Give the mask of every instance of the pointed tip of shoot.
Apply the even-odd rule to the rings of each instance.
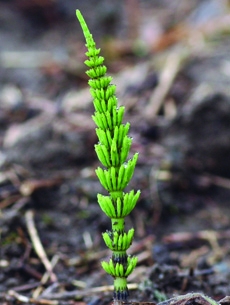
[[[76,9],[76,17],[77,17],[79,22],[81,25],[82,26],[86,26],[85,21],[80,11],[81,10]],[[83,28],[83,32],[84,34],[84,30]]]
[[[80,10],[78,9],[76,9],[76,15],[78,18],[78,19],[82,16]]]

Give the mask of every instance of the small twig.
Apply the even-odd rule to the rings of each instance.
[[[8,293],[9,296],[13,297],[18,301],[22,303],[30,303],[46,305],[58,305],[58,301],[39,299],[41,300],[38,300],[22,295],[19,294],[13,290],[10,290]]]
[[[15,292],[19,292],[33,289],[39,286],[40,285],[41,285],[40,281],[38,282],[36,282],[32,283],[19,286],[13,288],[13,289]]]
[[[230,296],[227,296],[225,297],[218,302],[222,305],[229,305],[230,303]]]
[[[0,209],[3,209],[9,206],[14,203],[21,198],[21,195],[15,195],[11,196],[5,199],[0,202]]]
[[[230,189],[230,179],[225,178],[213,175],[208,175],[207,180],[208,178],[210,183],[221,187],[224,188]]]
[[[9,298],[11,298],[10,302],[14,302],[15,300],[21,303],[26,303],[26,304],[30,303],[37,305],[86,305],[86,303],[85,302],[67,301],[50,300],[44,299],[36,299],[32,298],[19,294],[13,290],[9,290],[7,294],[5,296],[5,300],[9,301]]]
[[[29,196],[35,191],[41,188],[49,188],[54,186],[60,183],[62,181],[59,179],[49,179],[45,180],[28,180],[23,182],[20,187],[20,193],[24,196]]]
[[[30,210],[26,212],[25,216],[27,228],[33,245],[36,252],[38,256],[41,260],[46,269],[49,274],[50,278],[53,282],[57,281],[57,278],[55,274],[53,273],[52,266],[41,243],[38,233],[35,226],[34,219],[34,215],[32,211]]]
[[[16,202],[15,203],[13,206],[13,209],[16,211],[18,211],[22,209],[29,201],[29,199],[24,197],[22,197]]]
[[[145,112],[145,116],[147,120],[152,121],[159,111],[175,79],[181,67],[182,60],[185,58],[185,55],[180,52],[175,52],[169,54],[166,60],[165,66],[163,68],[162,72],[161,72],[158,86],[155,88],[150,98],[150,101],[148,106],[146,107]]]
[[[52,270],[58,262],[59,261],[59,257],[58,255],[54,255],[54,256],[51,261],[51,262]],[[45,284],[48,280],[50,275],[47,271],[43,276],[41,282],[43,284]]]
[[[42,274],[35,269],[31,266],[27,264],[24,263],[21,267],[20,269],[24,271],[22,272],[24,272],[28,274],[36,279],[40,281],[42,277]]]
[[[166,118],[168,119],[172,119],[176,116],[177,112],[177,107],[175,102],[173,98],[169,98],[169,100],[168,98],[164,104],[164,113]]]
[[[42,290],[42,286],[40,284],[40,286],[36,288],[36,289],[33,293],[33,298],[35,298],[36,299],[40,294]],[[59,259],[59,256],[58,255],[54,255],[54,256],[51,261],[52,270],[54,268],[57,263]],[[48,280],[50,275],[47,271],[43,276],[41,280],[41,284],[45,284]]]
[[[57,282],[53,283],[51,283],[53,284],[48,287],[41,293],[40,298],[46,298],[47,295],[52,294],[52,292],[60,286],[61,285]]]

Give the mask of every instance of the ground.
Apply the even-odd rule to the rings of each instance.
[[[135,240],[128,253],[138,255],[138,266],[129,278],[130,288],[130,300],[138,302],[159,302],[174,296],[194,292],[203,293],[217,301],[230,294],[230,214],[229,210],[230,182],[230,104],[229,5],[227,1],[209,1],[167,0],[154,2],[129,0],[123,1],[97,1],[97,5],[92,1],[86,0],[79,7],[107,61],[108,71],[117,87],[118,104],[126,107],[124,121],[131,123],[130,134],[133,138],[131,153],[139,152],[138,164],[128,189],[141,189],[141,197],[136,207],[126,221],[127,228],[135,227]],[[75,15],[76,1],[22,0],[0,1],[0,47],[0,139],[2,146],[0,157],[0,228],[1,237],[0,260],[0,304],[74,304],[83,305],[110,304],[112,300],[112,289],[113,279],[101,269],[101,261],[108,258],[111,254],[104,244],[101,234],[110,228],[110,220],[100,209],[97,202],[97,193],[105,193],[96,176],[95,171],[99,164],[93,147],[97,142],[94,123],[91,118],[94,111],[85,73],[85,48],[82,32]]]

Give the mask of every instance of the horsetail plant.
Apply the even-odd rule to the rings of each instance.
[[[138,153],[135,154],[131,160],[127,160],[132,140],[128,135],[129,127],[130,123],[123,124],[124,107],[117,107],[117,99],[115,95],[116,86],[111,84],[112,77],[105,76],[107,69],[103,64],[104,58],[99,55],[100,51],[97,47],[81,13],[78,9],[76,13],[82,28],[86,41],[86,46],[89,51],[85,54],[90,58],[84,62],[90,68],[86,73],[90,78],[89,82],[90,90],[95,108],[95,113],[92,117],[97,126],[96,131],[99,141],[95,146],[95,150],[99,160],[106,169],[98,167],[96,173],[102,185],[108,192],[109,196],[98,194],[98,203],[105,214],[111,219],[112,225],[112,231],[106,231],[103,236],[106,246],[112,250],[112,257],[109,262],[103,261],[102,264],[103,269],[114,278],[114,301],[126,301],[129,294],[127,284],[127,278],[133,271],[137,263],[137,257],[132,257],[126,253],[127,249],[131,246],[134,233],[133,227],[126,234],[124,226],[125,225],[124,218],[133,210],[140,195],[140,190],[135,194],[133,190],[129,193],[123,192],[132,177],[138,157]]]

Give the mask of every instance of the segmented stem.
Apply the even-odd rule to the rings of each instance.
[[[89,82],[90,90],[95,108],[95,112],[92,118],[97,126],[96,131],[99,141],[95,146],[95,150],[100,161],[105,168],[98,167],[96,173],[103,187],[109,192],[109,196],[98,194],[98,202],[101,208],[106,215],[111,218],[112,226],[112,230],[103,233],[103,238],[106,244],[113,252],[112,257],[109,262],[102,261],[102,266],[106,272],[114,277],[114,300],[119,300],[126,301],[129,293],[127,286],[127,278],[133,271],[137,263],[137,257],[128,256],[126,252],[132,243],[134,233],[134,229],[130,229],[126,234],[124,226],[124,219],[132,210],[135,206],[140,194],[139,190],[135,195],[133,190],[129,193],[124,193],[124,190],[132,177],[138,157],[137,152],[132,159],[126,161],[131,147],[132,139],[128,136],[129,124],[122,124],[125,107],[117,107],[117,99],[115,95],[116,86],[111,84],[112,78],[105,75],[107,70],[106,66],[103,65],[104,59],[100,54],[100,49],[96,49],[96,45],[81,13],[77,9],[76,14],[82,27],[83,32],[86,40],[86,46],[89,51],[85,54],[90,58],[84,62],[90,68],[86,73],[90,78]]]

